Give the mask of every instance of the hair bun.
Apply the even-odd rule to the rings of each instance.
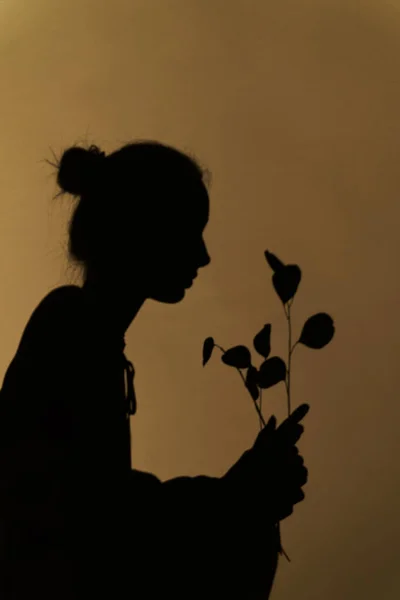
[[[68,149],[63,153],[58,169],[57,183],[63,191],[67,192],[73,195],[79,196],[93,187],[102,170],[101,164],[105,157],[105,152],[102,152],[97,146],[93,145],[87,149],[75,146]]]

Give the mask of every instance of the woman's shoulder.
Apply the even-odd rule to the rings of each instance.
[[[82,305],[79,288],[75,286],[61,286],[47,293],[33,311],[24,329],[18,346],[4,376],[1,391],[0,411],[7,411],[17,396],[18,402],[24,406],[24,411],[28,414],[26,399],[36,395],[37,400],[45,398],[47,388],[52,389],[59,384],[59,380],[65,369],[78,367],[86,347],[85,340],[90,339],[85,330]]]
[[[33,311],[26,325],[21,338],[19,349],[20,350],[34,342],[35,346],[42,341],[47,344],[49,340],[58,340],[63,344],[72,334],[75,338],[78,331],[84,336],[83,327],[85,323],[84,314],[84,307],[82,295],[82,289],[77,286],[69,285],[64,285],[53,289],[45,295]]]
[[[81,312],[83,304],[82,292],[82,288],[74,285],[63,285],[55,288],[48,292],[39,303],[33,312],[32,317],[36,314],[42,316],[61,313],[65,316],[75,315]]]

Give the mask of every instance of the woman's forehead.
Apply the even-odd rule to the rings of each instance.
[[[164,231],[172,229],[181,231],[187,229],[189,234],[201,233],[207,225],[209,218],[210,203],[208,191],[204,183],[199,180],[194,182],[193,180],[180,181],[178,185],[160,187],[157,193],[158,197],[155,201],[151,199],[151,194],[149,200],[141,205],[144,210],[142,214],[143,218],[150,219],[153,230]],[[132,203],[132,216],[134,221],[139,222],[136,203]],[[138,235],[144,234],[143,227],[139,227]],[[141,225],[146,225],[143,221]]]
[[[180,189],[178,193],[179,198],[177,203],[178,213],[186,220],[204,228],[208,221],[209,217],[210,203],[208,191],[203,183],[192,184]]]

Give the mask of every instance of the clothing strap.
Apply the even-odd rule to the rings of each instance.
[[[122,347],[124,366],[124,379],[126,386],[126,412],[128,417],[136,414],[137,406],[136,396],[133,383],[135,372],[132,362],[128,360],[125,355],[124,350],[126,346],[125,339],[123,339],[122,343]]]

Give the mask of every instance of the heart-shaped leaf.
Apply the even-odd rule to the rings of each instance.
[[[251,355],[249,350],[246,346],[238,345],[227,350],[222,356],[222,361],[226,364],[238,368],[249,368],[251,365]]]
[[[264,253],[267,262],[273,271],[275,272],[279,270],[285,266],[284,263],[273,254],[266,250]]]
[[[212,337],[207,337],[209,338],[206,338],[203,344],[203,352],[202,350],[203,358],[203,366],[205,366],[211,357],[213,350],[213,349],[215,345],[214,340]]]
[[[287,373],[285,362],[279,357],[275,356],[270,358],[263,362],[259,369],[257,380],[259,387],[263,389],[269,388],[286,379],[286,371]]]
[[[257,368],[252,365],[248,369],[246,377],[246,387],[250,393],[254,401],[258,400],[259,394],[259,389],[257,383],[258,376],[258,372]]]
[[[333,338],[335,330],[333,318],[326,313],[318,313],[309,318],[305,323],[298,341],[309,348],[320,349],[327,345]]]
[[[273,278],[273,283],[275,290],[283,303],[286,304],[296,294],[301,278],[301,271],[298,265],[287,265],[274,273]]]
[[[271,329],[271,324],[266,324],[258,334],[254,337],[253,344],[255,349],[259,354],[265,358],[269,356],[271,349],[270,341]]]

